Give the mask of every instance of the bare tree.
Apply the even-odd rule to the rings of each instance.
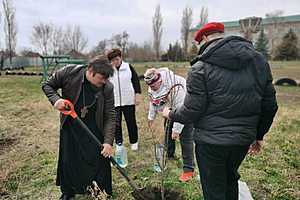
[[[269,18],[276,18],[283,15],[284,12],[281,10],[276,10],[271,12],[266,14],[266,17]]]
[[[12,63],[12,57],[15,52],[16,45],[17,41],[17,36],[16,38],[17,32],[17,28],[15,16],[15,8],[14,8],[12,0],[4,0],[2,1],[4,16],[4,28],[5,36],[6,48],[9,52],[9,60],[11,65]]]
[[[1,39],[0,42],[0,72],[2,70],[4,66],[3,67],[4,63],[4,51],[1,51]],[[1,11],[0,13],[0,26],[1,24]]]
[[[104,54],[107,48],[108,42],[109,41],[105,39],[100,41],[99,41],[97,45],[98,46],[96,46],[91,50],[89,54],[93,57],[100,54]]]
[[[275,55],[276,47],[276,41],[280,41],[279,35],[280,29],[280,25],[282,21],[282,20],[281,16],[283,15],[283,11],[281,10],[276,10],[274,11],[266,14],[267,21],[268,19],[271,23],[271,26],[268,26],[267,35],[268,33],[268,38],[270,38],[269,45],[270,43],[271,55],[273,56]]]
[[[188,47],[189,41],[189,34],[192,22],[192,9],[188,7],[187,7],[183,10],[183,14],[181,22],[181,36],[183,47],[184,57],[187,58]]]
[[[155,11],[155,13],[152,19],[153,35],[154,36],[153,43],[154,48],[156,57],[156,61],[158,61],[160,58],[160,52],[162,33],[163,33],[162,24],[163,19],[161,13],[160,9],[160,5],[157,5]],[[160,176],[161,176],[160,180],[161,188],[160,187],[161,193],[161,199],[165,199],[165,188],[164,184],[165,174],[165,164],[166,164],[165,160],[166,155],[164,147],[163,149],[162,156],[163,154],[162,161],[163,161],[161,166],[160,167],[162,170]],[[163,142],[166,143],[167,143],[167,141]]]
[[[122,35],[120,34],[116,34],[112,36],[111,40],[110,40],[112,44],[111,43],[112,47],[113,48],[121,48],[122,39]]]
[[[127,31],[123,31],[123,33],[113,35],[110,41],[111,43],[112,48],[120,48],[122,50],[123,56],[127,54],[128,46],[129,35]]]
[[[146,60],[147,61],[153,61],[155,58],[155,53],[152,46],[150,41],[145,41],[143,44],[143,51],[145,52]]]
[[[136,43],[129,43],[128,48],[128,57],[134,61],[137,62],[143,62],[152,61],[156,58],[155,57],[151,43],[152,42],[144,42],[143,46]]]
[[[203,5],[201,9],[200,16],[199,27],[201,27],[205,24],[208,23],[208,8],[205,8]]]
[[[88,40],[83,34],[79,25],[71,26],[69,25],[66,30],[64,36],[64,42],[63,47],[64,45],[64,51],[69,51],[74,50],[78,52],[81,52],[86,48]]]
[[[51,38],[53,31],[53,26],[50,24],[48,24],[40,22],[40,23],[34,26],[33,27],[33,31],[31,37],[31,41],[34,46],[38,48],[43,55],[48,55],[51,43]]]
[[[122,36],[121,46],[123,54],[123,56],[124,58],[126,54],[127,56],[128,42],[129,38],[129,34],[125,31],[123,31]]]
[[[1,25],[1,21],[3,20],[1,19],[1,11],[0,11],[0,25]],[[1,49],[1,40],[0,40],[0,49]],[[1,68],[0,69],[1,70]],[[1,66],[0,67],[1,67]]]
[[[158,61],[160,56],[161,40],[163,31],[162,24],[163,20],[160,9],[160,5],[157,5],[155,11],[155,13],[152,19],[153,37],[154,35],[153,44],[156,56],[156,60]]]
[[[63,52],[63,35],[64,37],[62,27],[53,27],[50,41],[51,45],[52,53],[55,55],[64,53]]]
[[[260,30],[261,26],[260,27],[262,19],[261,17],[246,17],[248,18],[240,19],[239,22],[241,31],[243,34],[244,38],[250,41],[254,40],[253,39],[253,34],[257,33]]]
[[[97,46],[100,53],[104,53],[106,49],[107,45],[107,40],[103,39],[105,40],[101,40],[98,44]]]

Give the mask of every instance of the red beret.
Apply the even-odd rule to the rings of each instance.
[[[222,23],[215,22],[211,22],[206,24],[201,28],[197,31],[196,31],[194,36],[194,40],[200,43],[202,39],[202,38],[204,35],[207,36],[213,33],[218,33],[216,32],[223,33],[224,31],[224,24]]]

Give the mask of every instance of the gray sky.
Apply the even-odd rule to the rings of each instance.
[[[201,6],[207,6],[209,15],[209,21],[226,21],[237,20],[244,17],[257,16],[264,17],[266,13],[276,10],[283,10],[285,15],[289,15],[300,14],[300,0],[208,0],[191,0],[187,1],[179,0],[115,0],[111,1],[107,0],[14,0],[14,5],[16,8],[16,14],[18,29],[18,38],[17,49],[19,50],[25,47],[29,48],[33,48],[30,42],[30,37],[33,25],[41,22],[64,26],[68,24],[75,24],[80,25],[85,35],[89,38],[88,47],[90,48],[96,45],[99,40],[110,38],[113,34],[120,33],[125,30],[130,34],[129,40],[140,43],[152,40],[152,18],[156,5],[160,4],[163,17],[163,34],[162,38],[164,48],[170,43],[180,39],[180,34],[182,11],[187,5],[193,8],[193,25],[197,24],[200,14]],[[4,44],[3,37],[3,21],[0,25],[1,48]]]

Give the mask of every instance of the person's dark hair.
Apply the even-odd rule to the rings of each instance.
[[[114,58],[120,56],[118,57],[122,57],[122,53],[121,50],[117,49],[112,49],[108,52],[107,57],[109,60],[110,61]]]
[[[102,75],[107,78],[113,76],[114,71],[112,67],[112,66],[109,61],[106,57],[105,55],[100,55],[91,59],[88,64],[88,69],[93,69],[91,70],[95,73],[98,73]]]

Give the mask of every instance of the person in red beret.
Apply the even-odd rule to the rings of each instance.
[[[232,36],[224,37],[224,27],[223,23],[214,22],[206,24],[196,32],[194,38],[200,45],[199,55],[191,62],[192,67],[188,73],[185,98],[182,106],[171,110],[165,107],[162,113],[163,116],[175,122],[179,122],[184,124],[191,123],[194,125],[195,154],[199,168],[204,200],[238,200],[238,181],[240,177],[238,170],[247,153],[254,154],[259,153],[262,147],[264,135],[269,131],[278,108],[275,94],[276,92],[272,83],[272,76],[269,64],[263,55],[255,50],[251,42],[239,36]]]

